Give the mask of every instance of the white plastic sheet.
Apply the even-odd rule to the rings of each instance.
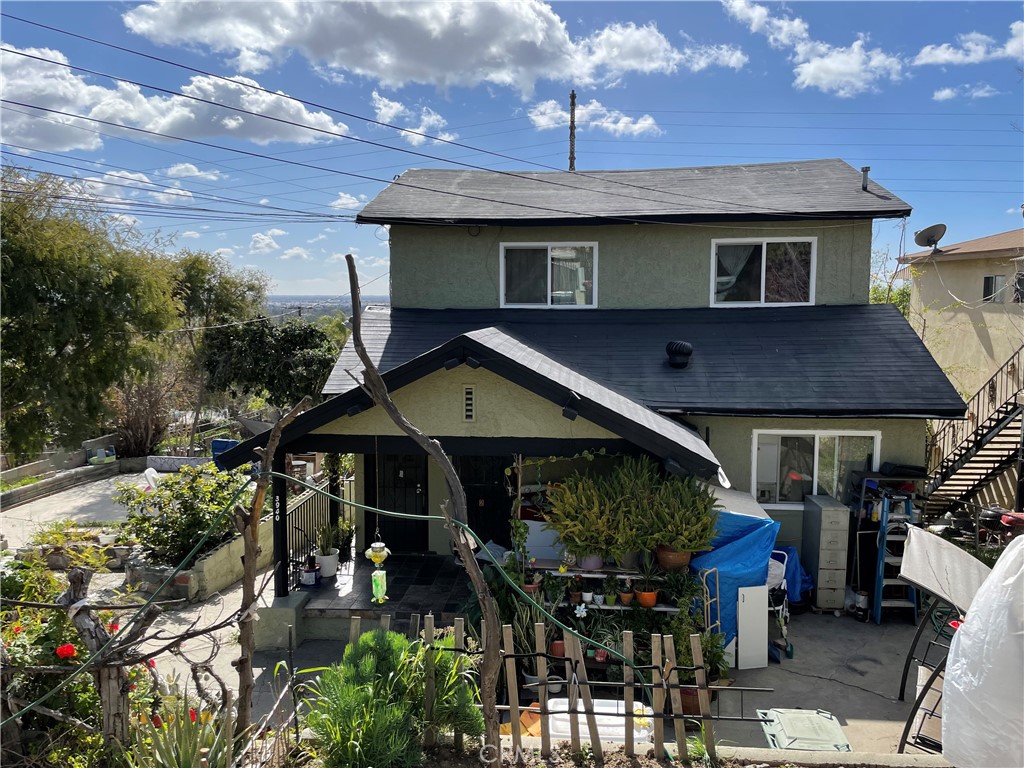
[[[942,741],[944,758],[959,768],[1024,768],[1024,721],[1021,710],[1024,699],[1024,535],[1010,543],[975,596],[963,624],[953,638],[948,656],[943,691]]]

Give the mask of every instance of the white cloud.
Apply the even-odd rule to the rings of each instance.
[[[371,97],[376,120],[396,126],[401,120],[401,126],[411,130],[401,131],[401,135],[410,145],[417,146],[423,145],[428,140],[426,134],[435,136],[434,144],[439,139],[449,141],[457,139],[456,133],[440,131],[447,125],[447,120],[438,113],[426,106],[419,107],[418,114],[416,109],[409,108],[400,102],[381,96],[377,91],[373,91]]]
[[[294,259],[303,260],[309,260],[312,258],[306,249],[298,246],[295,246],[284,251],[279,258],[283,260],[290,260]]]
[[[221,179],[225,176],[221,171],[214,169],[201,170],[192,163],[178,163],[164,170],[164,175],[174,178],[191,178],[208,181],[216,181]]]
[[[740,49],[726,45],[717,45],[715,46],[703,46],[685,47],[682,52],[682,62],[691,72],[699,72],[711,66],[727,67],[738,71],[744,67],[750,58]]]
[[[359,209],[364,204],[361,200],[344,192],[339,192],[337,198],[329,204],[331,208],[340,209]]]
[[[282,236],[288,234],[288,232],[284,230],[277,228],[272,228],[266,232],[267,236],[276,237]]]
[[[235,251],[234,248],[228,247],[223,247],[215,250],[213,253],[215,256],[229,258],[235,255]]]
[[[192,239],[198,238],[201,236],[198,232],[189,230],[184,232],[179,235],[183,238]]]
[[[1005,212],[1008,214],[1015,215],[1019,215],[1021,212],[1021,208],[1010,208]]]
[[[180,188],[169,188],[156,191],[150,193],[151,197],[157,201],[166,205],[189,203],[193,198],[192,193],[188,190]]]
[[[345,260],[345,254],[339,252],[335,252],[328,256],[325,261],[330,263],[335,262],[341,262]]]
[[[185,203],[192,200],[192,192],[181,188],[178,182],[174,182],[174,186],[160,185],[154,182],[144,173],[125,171],[111,171],[100,176],[83,178],[81,183],[86,194],[105,199],[113,198],[120,199],[138,199],[145,196],[162,204],[169,205]]]
[[[999,94],[1000,92],[987,83],[978,83],[976,84],[966,84],[958,86],[945,87],[937,90],[933,93],[932,99],[936,101],[948,101],[956,98],[979,99],[990,98]]]
[[[1011,59],[1019,61],[1024,57],[1024,21],[1015,21],[1010,26],[1010,35],[1004,44],[1000,45],[991,37],[982,33],[974,32],[958,35],[956,46],[946,42],[939,45],[930,44],[922,48],[913,61],[914,66],[927,65],[956,65],[975,64],[998,59]]]
[[[322,241],[327,239],[327,235],[322,233],[308,240],[307,239],[307,244],[311,244]]]
[[[662,131],[657,125],[654,118],[646,114],[637,118],[630,117],[617,110],[610,110],[594,99],[587,103],[577,105],[576,117],[578,130],[596,129],[603,130],[616,136],[662,135]],[[543,130],[566,127],[569,123],[569,111],[556,100],[548,100],[534,105],[527,113],[534,127]]]
[[[746,0],[721,0],[728,15],[747,26],[751,32],[765,36],[770,46],[776,49],[790,51],[790,60],[794,65],[794,86],[799,89],[812,88],[841,97],[850,97],[877,90],[880,83],[886,80],[897,81],[901,79],[904,64],[901,58],[877,48],[868,48],[868,37],[861,35],[848,46],[836,46],[811,38],[809,26],[804,20],[790,16],[773,16],[768,7]]]
[[[264,205],[265,206],[269,204],[270,202],[269,198],[262,198],[258,201],[260,205]]]
[[[550,80],[581,85],[616,82],[626,73],[672,73],[680,66],[707,65],[710,60],[696,51],[689,55],[674,48],[654,24],[613,23],[583,38],[571,38],[560,15],[542,0],[501,0],[467,3],[386,2],[378,3],[310,3],[274,2],[217,4],[197,1],[155,0],[127,10],[122,19],[130,30],[163,45],[198,45],[225,56],[242,72],[259,72],[297,51],[319,76],[331,81],[352,73],[393,89],[411,83],[431,84],[442,90],[486,84],[510,87],[529,99],[538,80]],[[733,56],[725,66],[736,66],[738,59]]]
[[[271,234],[267,233],[254,233],[251,238],[249,249],[250,253],[259,255],[271,253],[280,247]]]
[[[48,151],[95,150],[102,148],[102,136],[81,128],[96,129],[98,125],[85,118],[93,118],[184,138],[207,138],[226,135],[264,145],[274,142],[313,143],[330,138],[306,127],[337,133],[347,133],[348,128],[321,111],[310,111],[303,105],[280,94],[271,94],[251,89],[257,82],[240,76],[225,80],[207,76],[194,76],[180,88],[184,94],[214,102],[206,104],[178,96],[145,96],[139,87],[118,81],[111,87],[96,85],[65,67],[5,52],[0,57],[0,70],[6,99],[84,116],[72,118],[16,107],[4,114],[4,138],[6,142]],[[66,64],[70,61],[62,52],[51,49],[26,48],[23,52]],[[219,104],[240,108],[261,116],[275,117],[285,123],[250,115],[226,114]],[[104,132],[118,132],[103,125]],[[19,112],[33,113],[34,117]]]

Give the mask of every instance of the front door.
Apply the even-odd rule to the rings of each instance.
[[[425,454],[417,455],[378,455],[374,463],[372,454],[367,456],[368,464],[375,464],[376,472],[372,482],[368,482],[367,498],[377,497],[372,505],[384,510],[416,515],[425,515],[427,511],[427,458]],[[428,523],[372,513],[367,513],[368,525],[376,525],[379,530],[381,539],[393,553],[425,553],[428,548]],[[367,542],[373,541],[374,531],[369,529],[366,533]]]
[[[453,460],[466,493],[468,511],[468,523],[484,543],[492,541],[506,547],[511,547],[510,522],[512,500],[506,487],[505,469],[511,465],[512,459],[508,456],[456,456]]]

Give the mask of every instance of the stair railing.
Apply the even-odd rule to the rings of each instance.
[[[945,420],[937,423],[937,427],[929,446],[929,473],[934,474],[943,470],[945,466],[955,460],[953,454],[955,450],[981,436],[989,426],[989,420],[1004,413],[1004,407],[1022,394],[1022,366],[1024,362],[1024,345],[1021,345],[971,398],[967,403],[966,420]]]

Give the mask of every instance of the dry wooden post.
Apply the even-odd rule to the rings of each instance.
[[[410,640],[414,641],[418,639],[420,622],[420,615],[415,613],[411,615],[408,630],[408,636]]]
[[[232,766],[234,755],[234,739],[232,735],[234,733],[233,716],[234,693],[230,688],[225,692],[224,705],[224,715],[225,719],[224,732],[226,736],[225,745],[225,766]]]
[[[518,686],[514,656],[515,652],[513,640],[512,626],[507,624],[502,627],[503,644],[505,656],[505,673],[510,711],[510,721],[513,747],[516,755],[517,764],[522,764],[522,739],[519,703],[518,698]]]
[[[652,672],[654,723],[654,749],[655,759],[660,760],[665,757],[664,738],[664,726],[665,694],[662,685],[662,636],[654,633],[651,637],[652,645],[652,662],[653,668]]]
[[[548,672],[545,624],[541,622],[534,624],[535,646],[537,657],[537,670],[539,687],[538,694],[541,728],[541,756],[545,758],[549,757],[551,752],[551,745],[550,726],[548,712]]]
[[[436,742],[436,727],[434,722],[435,700],[436,695],[435,688],[435,651],[433,646],[434,642],[434,616],[428,613],[424,618],[424,645],[426,652],[425,660],[424,705],[424,719],[426,723],[426,728],[424,734],[424,747],[433,747]]]
[[[455,657],[454,661],[456,674],[461,675],[464,665],[464,653],[466,649],[465,625],[463,617],[457,617],[454,622],[454,635]],[[456,751],[460,753],[463,749],[463,734],[456,730],[454,734],[454,746]]]
[[[391,618],[392,618],[390,614],[383,614],[380,620],[381,628],[386,631],[389,631],[391,626]]]
[[[623,655],[628,663],[624,663],[623,668],[625,720],[624,724],[625,730],[624,737],[624,749],[626,757],[633,757],[635,753],[634,746],[634,672],[631,665],[634,661],[633,634],[632,630],[627,630],[622,633],[623,649]]]
[[[570,744],[573,752],[578,752],[581,748],[579,729],[576,707],[577,699],[573,692],[578,691],[574,670],[572,647],[573,636],[567,631],[563,630],[563,641],[565,648],[566,684],[568,707],[568,714],[570,729]]]
[[[579,639],[573,636],[573,654],[578,663],[578,674],[580,681],[580,687],[594,759],[599,763],[603,761],[603,751],[595,715],[592,696],[585,664],[585,659]]]
[[[202,748],[199,753],[200,759],[200,768],[209,768],[209,748]]]
[[[690,634],[690,642],[695,671],[695,676],[698,689],[698,698],[701,716],[702,729],[705,750],[711,762],[717,762],[713,722],[710,718],[710,700],[703,660],[699,634]]]
[[[354,645],[360,636],[361,632],[361,617],[357,615],[350,618],[350,628],[348,642],[350,645]]]
[[[680,680],[677,667],[677,658],[674,646],[674,637],[668,633],[664,638],[664,647],[666,663],[669,669],[668,681],[670,685],[670,697],[674,716],[673,723],[677,751],[676,760],[681,761],[688,761],[688,755],[681,690],[677,687]]]

